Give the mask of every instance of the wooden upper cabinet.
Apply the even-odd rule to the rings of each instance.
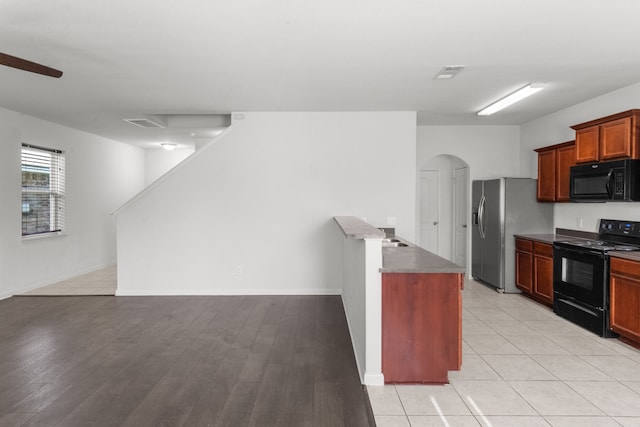
[[[538,175],[537,198],[540,201],[554,202],[556,198],[556,150],[549,150],[547,151],[542,151],[538,153]]]
[[[619,158],[628,158],[632,157],[631,148],[631,137],[632,119],[629,117],[606,123],[600,126],[601,151],[600,156],[600,160],[609,160]]]
[[[566,202],[570,201],[570,168],[576,164],[576,147],[573,141],[566,145],[562,146],[556,149],[556,202]]]
[[[594,126],[576,131],[576,163],[580,163],[595,162],[599,160],[599,126]]]
[[[569,141],[564,143],[541,148],[535,150],[538,154],[538,176],[537,199],[541,202],[553,202],[570,201],[569,177],[570,167],[575,164],[575,141]]]
[[[640,144],[638,128],[640,124],[640,110],[635,109],[576,125],[570,127],[576,131],[576,163],[585,163],[627,158],[640,158]]]

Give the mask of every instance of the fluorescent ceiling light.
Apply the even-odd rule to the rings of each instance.
[[[161,145],[165,150],[170,151],[174,150],[177,146],[177,144],[169,143],[161,143]]]
[[[525,98],[543,89],[544,87],[544,83],[531,83],[526,86],[494,103],[485,108],[476,114],[480,116],[485,116],[493,114]]]

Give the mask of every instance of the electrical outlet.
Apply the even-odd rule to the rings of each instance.
[[[243,271],[241,266],[237,266],[236,269],[236,275],[240,276],[241,274],[242,276]]]
[[[396,217],[388,217],[387,220],[387,225],[394,226],[395,226],[397,222]]]

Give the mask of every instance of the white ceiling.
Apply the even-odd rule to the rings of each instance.
[[[208,114],[238,111],[418,111],[418,124],[468,125],[483,124],[497,125],[520,124],[594,97],[640,81],[640,2],[636,0],[448,0],[444,1],[420,0],[133,0],[88,1],[68,0],[0,0],[0,51],[62,70],[63,78],[56,79],[0,66],[0,106],[142,147],[167,138],[184,143],[210,135],[213,129],[192,127],[155,130],[137,128],[122,119],[156,115]],[[476,117],[477,110],[530,82],[547,82],[547,89],[492,117]],[[445,65],[467,66],[454,80],[433,80],[434,75]]]

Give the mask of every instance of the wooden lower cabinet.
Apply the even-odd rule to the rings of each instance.
[[[552,306],[553,302],[553,248],[551,244],[543,243],[520,238],[516,238],[516,287],[526,294],[539,302]]]
[[[552,245],[538,242],[533,242],[533,259],[534,263],[533,270],[533,294],[535,298],[549,305],[553,305],[553,249]]]
[[[611,257],[610,262],[610,319],[611,329],[615,332],[639,345],[640,343],[640,262]]]
[[[516,241],[516,287],[525,293],[532,294],[533,290],[533,241],[517,238]]]
[[[461,290],[463,282],[463,273],[382,273],[382,372],[386,383],[408,383],[441,384],[448,383],[448,370],[460,370],[462,361],[462,307]]]

